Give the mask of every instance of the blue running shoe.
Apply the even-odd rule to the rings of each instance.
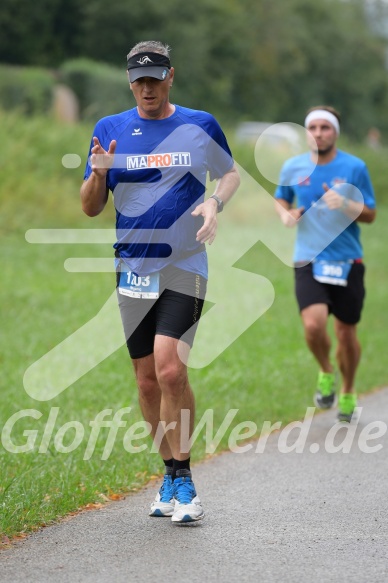
[[[172,516],[174,512],[175,504],[173,490],[173,484],[171,475],[165,473],[162,485],[159,491],[156,496],[154,501],[151,505],[151,510],[149,514],[150,516],[159,517],[168,517]]]
[[[201,520],[204,516],[204,512],[199,498],[197,495],[194,484],[191,478],[191,473],[187,470],[178,470],[177,475],[173,483],[174,490],[175,506],[171,520],[175,523],[187,523]]]

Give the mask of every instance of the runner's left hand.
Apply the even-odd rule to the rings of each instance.
[[[342,208],[344,203],[344,196],[340,194],[333,189],[329,188],[329,186],[325,183],[323,183],[323,187],[325,191],[324,195],[322,197],[327,206],[331,210],[337,210]]]
[[[217,205],[214,199],[209,198],[205,201],[197,206],[191,214],[195,217],[199,216],[203,216],[204,220],[204,223],[197,233],[196,240],[201,243],[208,242],[210,246],[214,240],[216,236],[217,226]]]

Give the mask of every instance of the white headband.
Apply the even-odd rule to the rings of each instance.
[[[307,129],[311,122],[318,119],[323,119],[331,123],[334,127],[338,136],[340,133],[340,128],[338,120],[336,116],[330,112],[326,110],[314,110],[308,114],[305,120],[305,127]]]

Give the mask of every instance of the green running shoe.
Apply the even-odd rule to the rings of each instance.
[[[338,409],[338,420],[344,422],[348,422],[350,423],[354,415],[354,411],[357,406],[357,395],[353,393],[344,393],[339,395]]]
[[[335,387],[336,383],[336,377],[334,373],[325,373],[320,370],[318,377],[317,385],[317,389],[314,398],[314,402],[317,407],[321,409],[327,409],[331,408],[334,404],[336,399]]]

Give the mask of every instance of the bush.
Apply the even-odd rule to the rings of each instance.
[[[129,109],[132,105],[130,103],[130,90],[125,70],[118,69],[108,65],[95,62],[88,59],[75,59],[64,63],[59,70],[59,74],[61,81],[72,89],[78,98],[80,106],[80,114],[82,119],[95,122],[102,117],[113,114]]]
[[[53,90],[55,79],[54,75],[48,71],[43,69],[30,67],[19,67],[0,65],[0,105],[2,109],[7,110],[16,108],[28,115],[40,113],[47,113],[50,109],[52,104]]]

